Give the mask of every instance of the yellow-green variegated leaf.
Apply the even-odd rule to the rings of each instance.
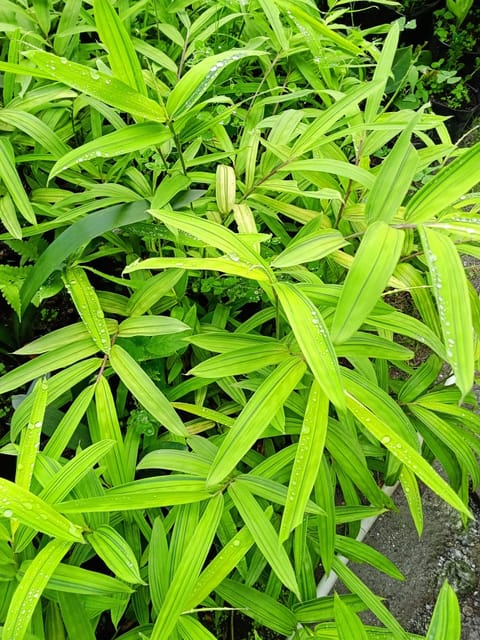
[[[0,393],[4,393],[12,390],[34,379],[58,369],[65,368],[72,364],[85,359],[99,351],[97,345],[89,338],[53,350],[47,353],[43,354],[12,370],[0,378]]]
[[[45,353],[54,349],[68,345],[74,342],[88,338],[90,335],[84,323],[78,322],[55,330],[42,336],[18,349],[14,353],[17,355],[28,355]],[[109,335],[113,335],[116,332],[118,324],[116,320],[110,319],[105,319]]]
[[[307,238],[302,238],[297,241],[292,241],[285,250],[281,253],[272,261],[271,266],[279,268],[283,268],[293,266],[320,259],[341,248],[348,244],[340,232],[332,229],[318,231]]]
[[[216,455],[207,481],[210,486],[220,483],[233,471],[236,465],[262,435],[269,425],[276,414],[281,408],[304,374],[306,368],[304,362],[296,357],[291,357],[279,365],[271,374],[267,376],[247,403],[222,442]]]
[[[348,407],[353,414],[364,426],[370,432],[395,456],[413,472],[433,491],[457,510],[471,517],[468,508],[453,490],[432,468],[426,460],[389,425],[368,409],[359,401],[347,392],[346,396]]]
[[[16,468],[15,483],[19,486],[29,490],[35,464],[36,457],[40,446],[41,434],[47,401],[48,383],[46,379],[39,379],[35,385],[33,392],[33,406],[27,426],[22,433],[18,455],[17,470]]]
[[[291,531],[303,521],[305,510],[317,477],[321,461],[328,423],[328,415],[329,401],[316,380],[314,380],[311,387],[304,418],[288,488],[288,494],[282,519],[279,536],[282,542],[287,539]]]
[[[368,640],[367,632],[358,616],[348,605],[344,603],[341,597],[336,592],[334,598],[334,612],[336,623],[336,627],[338,636],[338,640],[352,640],[353,637],[356,640]]]
[[[416,529],[420,538],[423,530],[423,511],[422,498],[420,492],[418,483],[413,472],[407,467],[403,465],[400,472],[400,482]]]
[[[228,215],[232,209],[235,203],[236,191],[236,179],[233,167],[221,164],[217,166],[216,175],[216,198],[218,209],[222,215]]]
[[[118,345],[114,345],[111,350],[110,357],[110,364],[122,381],[132,394],[137,401],[146,409],[163,425],[174,434],[184,436],[188,435],[185,426],[165,396],[146,373],[128,353],[123,348]]]
[[[191,328],[186,324],[175,318],[164,316],[158,316],[148,315],[150,316],[131,317],[121,322],[118,328],[118,337],[150,336],[165,335],[187,331],[191,331]]]
[[[169,640],[194,586],[209,552],[222,515],[224,499],[221,493],[210,499],[200,520],[195,529],[194,534],[182,556],[170,583],[151,635],[151,640]]]
[[[461,620],[459,603],[455,592],[446,580],[440,591],[426,636],[426,640],[460,640],[461,632]]]
[[[49,178],[51,179],[71,167],[84,162],[100,158],[110,158],[149,148],[153,145],[160,145],[170,139],[172,134],[166,126],[158,123],[140,123],[124,127],[95,139],[75,148],[59,158],[51,170]]]
[[[130,36],[109,0],[94,0],[93,6],[94,10],[95,24],[101,40],[108,52],[108,58],[114,77],[121,81],[141,94],[147,95],[146,85],[142,73],[142,69],[131,41]]]
[[[52,540],[41,550],[36,554],[19,583],[12,597],[3,628],[2,638],[16,640],[23,640],[26,634],[35,609],[51,575],[71,546],[71,542],[67,542],[63,540]]]
[[[207,500],[212,496],[205,488],[205,480],[197,477],[182,475],[170,475],[141,479],[110,489],[102,496],[72,500],[57,504],[56,507],[59,511],[67,513],[79,513],[84,512],[89,513],[107,511],[140,510]]]
[[[124,273],[130,273],[134,271],[146,269],[173,269],[210,270],[264,282],[269,282],[270,280],[268,273],[261,264],[251,264],[240,260],[236,254],[230,254],[229,256],[216,258],[148,258],[141,261],[139,260],[132,263],[125,268]]]
[[[253,351],[250,347],[235,350],[212,357],[202,362],[191,369],[188,373],[199,377],[212,378],[218,379],[222,377],[239,375],[253,372],[270,365],[278,364],[290,356],[289,350],[285,345],[278,343],[264,345],[260,344]]]
[[[90,283],[84,269],[78,266],[65,268],[64,277],[65,285],[80,316],[97,348],[105,353],[109,353],[111,344],[108,329],[100,302],[94,288]]]
[[[472,324],[471,308],[467,281],[464,269],[456,248],[452,240],[441,233],[423,226],[419,230],[430,274],[446,351],[446,358],[453,370],[456,384],[464,396],[472,389],[474,375],[474,334]]]
[[[433,219],[438,214],[464,195],[475,185],[480,181],[480,142],[463,151],[461,155],[445,166],[414,195],[407,205],[405,211],[405,218],[408,222],[417,223]]]
[[[331,332],[333,341],[338,345],[352,336],[354,332],[358,330],[374,307],[388,283],[400,256],[403,244],[404,235],[403,231],[391,228],[383,222],[379,221],[368,227],[345,280],[334,317]]]
[[[0,478],[0,501],[2,505],[1,516],[9,518],[14,518],[23,524],[53,537],[74,542],[84,542],[82,535],[82,529],[68,520],[60,514],[51,506],[27,490],[5,479]]]
[[[273,526],[254,497],[244,485],[233,482],[228,489],[229,494],[258,547],[281,582],[300,599],[299,589],[295,574],[289,558]]]
[[[16,65],[18,73],[48,78],[66,85],[134,116],[157,122],[165,122],[166,116],[164,108],[155,101],[139,93],[121,81],[113,77],[88,66],[66,60],[47,52],[38,50],[31,50],[24,54],[36,66]]]
[[[0,174],[3,185],[7,190],[16,206],[24,218],[32,224],[36,223],[35,213],[29,198],[24,188],[16,168],[13,149],[11,144],[5,136],[0,139]]]
[[[400,28],[398,21],[394,21],[389,30],[384,42],[381,53],[376,63],[373,75],[373,81],[379,82],[377,88],[367,97],[365,107],[365,122],[369,123],[374,121],[377,117],[385,92],[385,88],[388,81],[392,74],[392,69],[398,45]]]
[[[110,570],[119,578],[130,583],[143,583],[135,555],[128,543],[116,530],[107,525],[101,525],[85,538],[91,544],[96,553],[105,563]]]
[[[337,360],[334,348],[322,317],[315,305],[296,287],[287,283],[280,283],[275,285],[275,290],[305,359],[320,387],[335,406],[342,409],[345,407],[342,384]]]

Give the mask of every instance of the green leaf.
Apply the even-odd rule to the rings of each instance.
[[[35,609],[51,575],[71,546],[71,542],[60,540],[51,540],[42,550],[38,552],[30,564],[13,595],[4,624],[2,638],[9,638],[17,640],[23,640],[28,628]]]
[[[126,541],[116,530],[111,527],[106,525],[102,525],[86,536],[86,540],[91,544],[96,553],[105,563],[110,570],[119,578],[129,583],[144,583],[141,577],[137,561],[134,553]]]
[[[342,411],[345,407],[342,384],[336,355],[323,319],[318,310],[309,299],[305,297],[299,289],[293,285],[285,283],[275,284],[275,290],[305,359],[320,387],[332,403]]]
[[[411,121],[403,131],[392,149],[384,160],[376,177],[375,185],[371,190],[365,205],[365,218],[369,224],[379,220],[389,224],[398,211],[410,187],[418,166],[418,153],[410,142],[412,133],[420,118],[420,113],[413,117]]]
[[[471,308],[465,271],[453,241],[441,233],[425,227],[420,227],[419,230],[429,269],[446,349],[446,358],[453,370],[456,384],[464,397],[471,389],[473,384],[474,370],[474,334],[472,324]]]
[[[70,150],[68,145],[42,120],[31,113],[17,109],[3,109],[0,113],[0,121],[4,122],[9,125],[16,128],[31,137],[49,152],[55,158],[59,158]]]
[[[83,322],[78,322],[52,331],[29,343],[13,352],[17,355],[35,355],[47,352],[57,348],[65,346],[77,341],[88,338],[90,334]],[[116,333],[118,324],[116,320],[106,319],[107,330],[109,335]]]
[[[298,240],[293,240],[284,251],[274,258],[271,264],[272,267],[283,268],[297,265],[312,261],[321,259],[333,252],[348,244],[341,233],[336,230],[330,229],[317,231],[314,235]]]
[[[138,317],[130,317],[120,323],[117,334],[120,337],[148,336],[165,335],[187,331],[191,331],[190,326],[173,317],[159,316],[142,316]]]
[[[328,416],[329,402],[316,380],[313,380],[308,399],[304,418],[288,488],[288,497],[282,519],[279,537],[282,542],[287,539],[291,531],[303,521],[305,510],[318,474],[322,456],[328,422]]]
[[[285,401],[295,388],[305,372],[305,364],[298,358],[293,357],[281,363],[261,384],[245,406],[221,444],[213,463],[207,481],[208,485],[212,486],[222,482],[233,470],[237,464],[264,432],[277,412],[283,407]]]
[[[246,57],[258,57],[267,53],[261,51],[244,49],[232,49],[216,55],[207,57],[188,70],[186,74],[176,84],[174,88],[169,94],[166,105],[166,110],[170,117],[175,117],[193,107],[208,89],[221,72],[228,66],[237,61]]]
[[[290,357],[289,349],[284,345],[275,343],[265,345],[259,344],[252,353],[252,348],[247,348],[229,351],[228,353],[218,355],[208,359],[195,366],[188,372],[189,374],[207,378],[220,378],[226,376],[234,376],[254,372],[268,366],[278,364]]]
[[[338,594],[335,594],[334,599],[334,612],[336,623],[336,627],[338,635],[338,640],[351,640],[353,637],[356,640],[368,640],[368,635],[361,621],[355,613],[343,600]]]
[[[145,210],[148,205],[145,200],[121,205],[117,205],[94,212],[72,224],[51,243],[36,262],[21,289],[22,311],[24,311],[39,288],[52,273],[61,267],[68,257],[81,247],[88,244],[91,240],[114,229],[150,218]]]
[[[404,576],[393,563],[381,553],[367,544],[351,538],[337,534],[335,542],[335,547],[338,553],[357,563],[366,563],[384,573],[397,580],[403,580]]]
[[[157,122],[165,122],[166,114],[163,108],[156,102],[131,88],[123,82],[107,74],[90,67],[60,58],[46,51],[27,51],[26,57],[35,64],[38,70],[30,66],[15,65],[18,73],[43,77],[59,82],[108,104],[134,116]],[[5,62],[0,67],[5,67]]]
[[[138,480],[109,489],[103,496],[73,500],[57,504],[56,509],[60,512],[71,513],[134,510],[141,510],[178,504],[186,504],[209,499],[212,494],[205,489],[205,480],[193,476],[181,475],[171,475]]]
[[[134,397],[154,417],[171,432],[177,435],[184,436],[188,435],[186,428],[168,400],[147,374],[127,352],[118,345],[114,345],[111,350],[110,357],[111,366]]]
[[[109,332],[99,300],[94,287],[90,283],[84,269],[78,266],[66,268],[64,274],[64,280],[66,288],[89,334],[99,350],[107,354],[110,352],[110,343]]]
[[[412,223],[419,223],[432,219],[464,195],[480,181],[480,142],[462,151],[461,155],[446,165],[411,198],[405,210],[405,220]]]
[[[0,493],[3,512],[3,517],[16,519],[21,523],[54,537],[73,542],[84,542],[81,527],[74,524],[61,515],[51,506],[29,491],[5,479],[0,478]]]
[[[256,544],[268,562],[275,574],[282,583],[300,599],[299,589],[294,571],[287,554],[274,528],[258,503],[247,488],[241,484],[233,482],[229,486],[228,491],[236,507],[249,530]]]
[[[377,88],[367,97],[365,108],[365,122],[372,122],[377,118],[378,112],[385,94],[385,88],[388,81],[392,74],[392,68],[397,50],[399,38],[400,26],[399,21],[394,21],[390,28],[383,44],[383,48],[375,66],[373,77],[373,81],[379,82]]]
[[[95,23],[101,40],[108,52],[108,58],[114,77],[121,81],[133,89],[146,96],[147,91],[141,68],[132,42],[128,33],[109,0],[93,0]]]
[[[67,632],[69,640],[95,640],[95,634],[92,627],[92,624],[88,617],[84,603],[80,597],[76,594],[59,591],[57,595],[61,611],[61,618]]]
[[[169,587],[152,632],[151,640],[168,640],[183,610],[198,577],[209,552],[222,515],[224,501],[223,496],[220,494],[210,499],[196,528],[194,534],[179,563]]]
[[[39,379],[35,385],[33,392],[33,403],[32,410],[27,427],[23,431],[20,444],[15,479],[15,484],[29,491],[33,473],[37,454],[40,446],[41,434],[47,401],[48,383],[46,379]]]
[[[30,381],[58,369],[64,368],[78,361],[89,357],[97,352],[98,348],[90,338],[59,348],[39,356],[12,370],[0,378],[0,394],[13,390]]]
[[[391,428],[388,424],[384,422],[350,394],[346,394],[348,407],[359,421],[395,456],[402,462],[439,496],[457,510],[471,518],[468,508],[447,483],[437,474],[420,454]]]
[[[294,632],[296,625],[296,617],[288,608],[267,594],[237,581],[226,579],[215,590],[222,598],[260,624],[285,636],[289,636]]]
[[[393,272],[401,253],[404,235],[403,231],[390,228],[387,224],[379,221],[368,227],[356,254],[350,270],[347,275],[334,316],[331,332],[334,343],[341,343],[349,338],[358,330],[374,307],[386,286]]]
[[[90,160],[115,157],[138,151],[162,144],[171,138],[172,134],[166,126],[156,123],[141,123],[124,127],[120,129],[79,146],[60,157],[52,168],[49,177],[51,179],[73,166]]]
[[[1,179],[4,185],[18,209],[25,219],[32,224],[36,224],[36,217],[29,198],[24,188],[15,166],[13,149],[8,138],[0,137],[0,173]]]
[[[423,529],[423,516],[422,499],[417,481],[413,473],[410,469],[403,465],[400,472],[400,482],[408,504],[409,509],[419,537],[421,536]]]
[[[426,640],[460,640],[461,632],[461,623],[460,610],[457,597],[451,586],[445,581],[442,586],[433,613],[432,618],[426,636]]]

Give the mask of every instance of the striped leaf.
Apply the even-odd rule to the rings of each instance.
[[[175,318],[163,316],[141,316],[139,317],[131,317],[121,322],[118,328],[118,337],[148,336],[165,335],[192,330],[188,325]]]
[[[275,574],[282,583],[300,599],[299,590],[294,570],[287,554],[273,526],[254,497],[244,485],[233,482],[228,489],[229,494],[258,547],[268,562]]]
[[[137,401],[171,432],[177,435],[186,436],[187,431],[180,418],[162,392],[131,356],[122,348],[118,345],[114,345],[111,350],[110,357],[110,364],[122,381],[132,394]]]
[[[420,189],[414,195],[408,203],[405,210],[405,220],[414,223],[419,223],[432,219],[450,205],[454,203],[465,194],[480,181],[480,142],[463,151],[459,157],[447,164],[430,180]]]
[[[317,231],[314,235],[298,240],[292,241],[285,250],[281,253],[272,261],[271,266],[279,268],[283,268],[293,266],[320,259],[341,248],[348,244],[341,233],[336,230],[331,229]]]
[[[40,445],[41,435],[47,400],[48,384],[47,379],[39,379],[35,385],[33,392],[33,402],[32,411],[27,426],[23,431],[19,448],[17,466],[15,480],[16,485],[28,490],[30,487],[36,458]]]
[[[215,356],[202,362],[189,371],[189,374],[207,378],[220,378],[226,376],[234,376],[253,372],[268,366],[278,364],[290,357],[289,350],[285,345],[272,343],[264,346],[259,344],[254,351],[250,348],[239,349]]]
[[[453,370],[455,377],[456,384],[464,397],[471,389],[473,384],[474,368],[474,334],[472,324],[471,308],[466,274],[456,248],[452,240],[441,233],[422,226],[419,230],[431,278],[446,350],[446,358]]]
[[[96,553],[105,563],[108,568],[119,578],[128,583],[143,583],[135,555],[131,548],[123,537],[114,529],[107,525],[102,525],[86,536],[87,541],[91,544]]]
[[[353,637],[356,640],[368,640],[367,633],[360,619],[356,614],[343,600],[339,595],[335,593],[334,598],[334,612],[336,623],[336,627],[338,636],[338,640],[352,640]]]
[[[460,610],[457,597],[451,586],[445,581],[440,591],[426,636],[426,640],[460,640],[461,634],[461,621]]]
[[[216,199],[219,212],[224,215],[228,215],[232,209],[235,203],[236,191],[236,179],[233,167],[221,164],[217,166],[216,175]]]
[[[212,545],[215,534],[219,524],[223,509],[223,496],[220,494],[210,499],[190,541],[182,557],[171,581],[151,635],[151,640],[169,640],[193,588]]]
[[[60,540],[52,540],[39,552],[31,562],[16,589],[11,600],[3,628],[2,638],[9,639],[22,640],[25,636],[35,609],[51,575],[71,546],[71,542]]]
[[[8,139],[3,136],[0,140],[0,173],[1,179],[4,185],[18,209],[25,219],[32,224],[36,224],[36,217],[29,198],[24,188],[15,166],[13,149]]]
[[[207,481],[210,486],[220,483],[232,472],[236,465],[262,435],[275,415],[283,406],[287,398],[295,388],[305,372],[305,364],[299,358],[291,357],[279,365],[261,384],[245,406],[232,427],[225,437],[219,448],[211,468]]]
[[[358,330],[374,307],[385,288],[395,268],[401,253],[404,235],[403,231],[390,228],[387,224],[379,221],[368,227],[345,280],[334,316],[331,331],[333,341],[338,344],[343,342],[352,336],[354,332]]]
[[[282,542],[287,539],[291,531],[303,521],[305,510],[318,474],[322,456],[328,422],[328,416],[329,402],[315,379],[311,387],[297,449],[288,487],[288,496],[283,515],[279,535]]]
[[[66,268],[63,276],[66,288],[87,330],[98,349],[107,354],[110,352],[110,341],[108,328],[104,316],[98,297],[94,288],[90,283],[84,269],[78,266]]]
[[[139,93],[146,96],[147,92],[142,70],[129,34],[120,19],[109,0],[94,0],[93,4],[96,27],[101,40],[108,52],[108,58],[114,77],[121,81]]]
[[[292,330],[302,351],[303,355],[320,387],[329,399],[337,408],[344,409],[345,405],[342,384],[336,354],[322,316],[312,302],[295,286],[285,283],[275,284],[275,289],[282,307],[286,315]]]

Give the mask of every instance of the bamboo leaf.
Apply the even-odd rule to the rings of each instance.
[[[60,157],[52,168],[49,177],[51,179],[73,166],[90,160],[115,157],[142,150],[157,145],[161,145],[173,136],[167,127],[158,123],[141,123],[123,127],[118,130],[95,139],[71,150]]]
[[[223,481],[231,472],[242,458],[251,448],[255,441],[261,437],[275,415],[295,388],[305,372],[305,364],[296,357],[292,357],[279,365],[261,384],[245,406],[221,444],[216,455],[207,480],[208,485],[213,486]]]
[[[334,612],[336,623],[336,627],[338,635],[338,640],[351,640],[353,637],[357,640],[368,640],[368,635],[360,619],[350,607],[344,603],[342,598],[335,593],[334,598]]]
[[[379,82],[376,90],[369,95],[366,101],[365,110],[365,122],[373,122],[377,117],[380,106],[384,97],[386,84],[391,76],[394,59],[397,50],[399,38],[400,28],[398,21],[395,21],[391,26],[385,39],[381,53],[374,70],[373,81]]]
[[[165,122],[166,114],[163,108],[156,102],[131,88],[123,82],[107,74],[90,67],[60,58],[47,52],[38,51],[28,51],[24,55],[35,64],[38,70],[30,66],[15,65],[18,73],[48,78],[66,85],[132,115],[155,122]],[[5,67],[5,62],[0,67]]]
[[[58,369],[65,368],[98,352],[98,348],[90,338],[79,341],[72,344],[55,349],[23,364],[9,372],[0,378],[0,393],[4,393],[19,387],[27,382]]]
[[[343,394],[343,388],[335,352],[323,319],[318,310],[309,299],[305,297],[299,289],[287,283],[275,284],[275,290],[305,359],[320,387],[329,399],[337,408],[344,409],[345,405]]]
[[[218,164],[216,171],[216,199],[219,212],[224,215],[228,215],[232,209],[235,203],[236,191],[236,180],[234,168],[226,165]]]
[[[128,353],[118,345],[114,345],[111,350],[110,357],[110,362],[112,367],[125,385],[136,399],[143,406],[163,425],[170,431],[176,435],[187,436],[187,431],[180,418],[164,395],[151,379]]]
[[[13,594],[4,624],[2,637],[18,640],[23,640],[28,628],[35,609],[51,575],[71,546],[71,542],[67,542],[63,540],[52,540],[35,556]]]
[[[95,634],[85,608],[83,600],[76,594],[59,591],[57,595],[61,611],[61,618],[67,632],[69,640],[95,640]]]
[[[39,288],[54,271],[60,268],[71,254],[94,238],[99,236],[108,231],[149,218],[146,212],[147,201],[139,201],[110,207],[94,212],[72,224],[55,239],[42,254],[33,267],[21,290],[22,311],[24,311]]]
[[[463,514],[471,517],[468,508],[447,483],[435,472],[424,458],[389,426],[352,396],[346,394],[348,407],[359,421],[395,456],[402,462],[439,496],[446,502]]]
[[[220,522],[223,509],[223,496],[220,494],[210,499],[196,528],[193,538],[186,549],[170,584],[160,611],[155,623],[151,636],[151,640],[168,640],[184,608],[212,545],[215,534]]]
[[[315,379],[311,387],[308,399],[304,418],[288,488],[288,497],[282,519],[279,536],[282,543],[287,539],[291,531],[303,521],[305,510],[318,474],[322,456],[328,422],[329,401]]]
[[[336,230],[327,229],[318,231],[313,235],[309,237],[301,239],[297,241],[293,240],[284,251],[274,258],[271,264],[272,267],[283,268],[297,265],[312,261],[321,259],[333,252],[348,244],[341,233]]]
[[[400,473],[400,482],[407,501],[412,518],[419,537],[421,536],[423,529],[423,515],[422,500],[417,480],[411,470],[404,466],[402,466]]]
[[[178,333],[187,331],[191,331],[190,326],[173,317],[159,316],[140,316],[138,317],[131,317],[121,322],[118,328],[118,337],[149,336],[164,335],[168,335],[172,333]]]
[[[186,504],[209,499],[212,494],[205,489],[205,480],[196,477],[183,475],[171,475],[138,480],[110,489],[102,496],[72,500],[57,504],[55,508],[62,512],[71,513],[134,510],[140,510],[178,504]]]
[[[399,259],[403,244],[403,231],[393,229],[382,222],[376,222],[368,227],[346,278],[334,316],[331,332],[334,343],[339,344],[351,337],[359,328],[373,309],[389,280]]]
[[[139,93],[146,96],[147,92],[140,65],[133,45],[130,36],[109,0],[94,0],[93,7],[96,27],[101,40],[108,52],[108,58],[114,77],[121,81]]]
[[[222,71],[231,64],[246,57],[258,57],[266,54],[262,51],[243,49],[232,49],[216,55],[208,57],[202,60],[190,69],[180,80],[169,94],[166,104],[166,110],[170,117],[176,117],[194,106],[207,90]]]
[[[241,582],[235,581],[230,579],[226,579],[216,588],[216,592],[225,600],[262,625],[285,636],[289,636],[294,632],[296,625],[296,617],[288,608],[264,592],[254,589]]]
[[[89,334],[99,350],[107,354],[110,352],[110,345],[109,333],[102,309],[94,288],[90,283],[84,269],[75,265],[74,267],[67,267],[64,272],[64,280],[66,288]]]
[[[231,351],[225,354],[221,354],[208,359],[202,362],[189,371],[189,374],[207,378],[220,378],[226,376],[232,376],[250,373],[267,366],[278,364],[290,357],[289,349],[284,345],[275,343],[267,345],[258,345],[253,353],[251,348],[240,349]]]
[[[299,589],[293,568],[286,552],[273,526],[256,500],[245,486],[233,482],[228,489],[229,494],[258,547],[268,562],[275,574],[282,583],[300,599]]]
[[[36,224],[36,217],[30,201],[24,188],[15,166],[13,149],[8,139],[3,136],[0,140],[0,175],[3,182],[13,201],[24,218],[32,224]]]
[[[41,354],[89,337],[89,332],[83,322],[78,322],[52,331],[29,343],[14,352],[17,355],[24,355]],[[108,334],[112,335],[116,332],[118,324],[116,320],[106,319],[105,321],[107,326]]]
[[[116,530],[111,527],[106,525],[102,525],[86,536],[86,540],[91,544],[96,553],[105,563],[110,570],[119,578],[129,583],[144,584],[141,577],[137,561],[134,553],[126,541]]]
[[[465,194],[480,181],[480,142],[463,151],[461,155],[445,166],[414,195],[408,203],[405,210],[405,220],[414,223],[419,223],[432,219]]]
[[[460,640],[461,632],[461,623],[460,610],[457,597],[451,586],[445,580],[440,591],[426,636],[426,640]]]
[[[141,316],[147,312],[160,300],[165,296],[174,293],[173,288],[181,278],[184,272],[182,269],[173,269],[173,270],[158,274],[147,279],[143,285],[128,299],[126,310],[126,315],[131,317]]]
[[[23,431],[18,454],[18,459],[15,480],[15,484],[29,491],[36,458],[40,445],[41,433],[47,401],[48,383],[46,379],[39,379],[35,385],[33,392],[33,403],[32,410],[27,427]]]
[[[23,524],[54,537],[73,542],[84,542],[82,535],[82,529],[68,520],[40,498],[26,490],[5,479],[0,478],[0,493],[3,512],[3,517],[16,519]]]
[[[471,317],[471,309],[467,281],[464,269],[454,244],[451,239],[432,229],[421,227],[419,230],[429,269],[446,349],[446,358],[453,370],[455,376],[456,384],[464,396],[470,391],[473,384],[474,368],[474,336]]]

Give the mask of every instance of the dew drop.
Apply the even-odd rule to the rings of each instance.
[[[389,436],[384,436],[381,440],[382,444],[386,444],[390,443],[391,439]]]
[[[3,516],[6,518],[11,518],[13,515],[13,511],[11,509],[7,509],[3,512]]]

